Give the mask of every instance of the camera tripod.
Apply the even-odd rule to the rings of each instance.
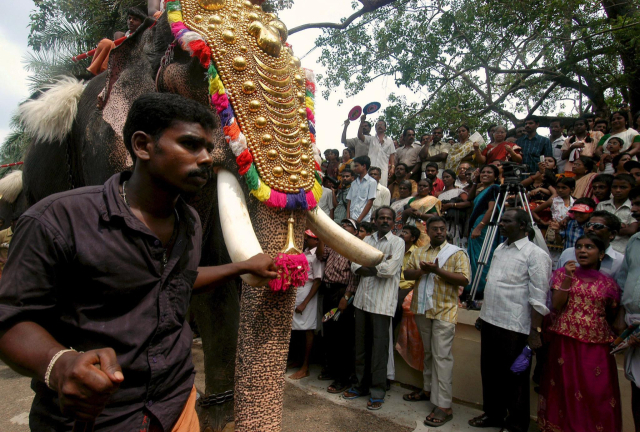
[[[480,308],[475,300],[477,290],[481,280],[484,269],[491,257],[492,251],[492,247],[499,229],[499,223],[504,212],[507,200],[510,195],[514,195],[516,199],[514,208],[518,208],[518,203],[520,203],[522,208],[528,213],[532,226],[536,226],[529,207],[526,190],[517,180],[509,180],[500,186],[500,191],[496,200],[496,204],[493,208],[487,232],[478,258],[477,265],[470,292],[467,298],[467,309],[472,310],[479,310]]]

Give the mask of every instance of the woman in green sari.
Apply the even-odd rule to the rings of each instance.
[[[418,181],[418,195],[410,200],[403,213],[403,225],[412,225],[417,227],[421,233],[420,239],[416,242],[416,246],[421,247],[429,244],[430,240],[426,233],[426,228],[425,221],[435,215],[439,216],[441,213],[441,201],[435,197],[430,195],[432,188],[431,182],[427,177]]]
[[[484,165],[480,171],[480,175],[476,177],[469,192],[469,200],[473,202],[473,208],[469,223],[471,233],[469,238],[468,249],[472,272],[475,278],[479,256],[488,230],[488,226],[494,206],[500,190],[500,173],[498,168],[493,165]],[[499,243],[499,237],[497,234],[495,240],[491,246],[491,250],[488,261],[483,270],[481,279],[477,291],[476,300],[482,299],[486,281],[486,277],[491,263],[493,252]],[[469,294],[471,290],[471,284],[465,287],[465,294]],[[477,190],[482,186],[482,191],[477,194]]]

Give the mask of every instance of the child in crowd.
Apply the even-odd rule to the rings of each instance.
[[[620,154],[624,145],[622,139],[618,137],[612,137],[604,146],[604,151],[605,153],[600,160],[598,167],[599,171],[608,174],[613,174],[615,170],[612,163],[613,159]]]
[[[372,223],[368,222],[361,222],[359,226],[358,233],[357,237],[358,236],[362,241],[366,237],[372,234],[374,230],[374,227]]]
[[[559,179],[555,188],[557,195],[549,198],[543,203],[538,206],[533,210],[532,214],[536,223],[542,225],[549,225],[541,216],[547,209],[550,209],[551,215],[551,220],[548,222],[562,222],[565,218],[569,209],[574,205],[575,200],[572,196],[572,193],[575,187],[575,179],[570,177],[564,177]]]
[[[622,226],[617,236],[611,243],[613,249],[624,255],[627,242],[631,236],[637,232],[638,228],[638,223],[632,215],[631,208],[631,202],[628,197],[633,187],[636,185],[635,178],[629,174],[618,174],[613,180],[611,191],[612,198],[601,202],[597,205],[597,210],[605,210],[615,215],[620,219]]]
[[[303,331],[305,334],[305,348],[303,361],[300,370],[289,376],[292,379],[300,379],[309,376],[309,363],[314,337],[314,329],[316,331],[318,310],[317,303],[317,295],[322,279],[324,269],[324,265],[316,256],[316,248],[318,244],[318,238],[311,230],[305,230],[305,248],[304,253],[309,265],[308,279],[304,286],[298,287],[296,295],[296,300],[292,326],[292,331]]]
[[[562,238],[563,246],[563,250],[574,246],[578,238],[584,234],[584,225],[589,221],[591,214],[595,209],[596,205],[593,199],[589,198],[580,198],[575,201],[573,206],[568,211],[567,217],[560,223],[554,221],[550,225],[556,232],[556,243]]]
[[[615,156],[612,161],[612,165],[614,169],[614,176],[621,174],[629,174],[624,167],[625,163],[631,161],[631,156],[628,152],[624,152]]]
[[[597,204],[603,201],[609,200],[611,196],[611,186],[612,186],[614,177],[610,174],[600,174],[594,178],[592,183],[593,199]]]

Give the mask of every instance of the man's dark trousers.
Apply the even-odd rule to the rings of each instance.
[[[350,383],[349,379],[354,370],[355,361],[354,357],[355,321],[353,304],[351,304],[340,315],[336,322],[332,319],[323,324],[327,364],[330,375],[341,384],[346,385]],[[344,296],[347,288],[346,284],[324,283],[323,289],[324,297],[322,310],[323,314],[339,306],[340,301]]]
[[[529,391],[530,373],[530,368],[518,375],[510,371],[512,364],[522,352],[528,341],[528,335],[501,328],[483,321],[481,332],[481,369],[483,392],[483,408],[487,416],[498,421],[506,418],[503,426],[512,432],[525,432],[529,429],[530,413],[530,395]]]
[[[387,367],[389,352],[389,330],[392,317],[368,312],[355,307],[356,343],[356,359],[355,364],[358,383],[356,389],[363,395],[371,392],[371,399],[384,399],[387,386]]]

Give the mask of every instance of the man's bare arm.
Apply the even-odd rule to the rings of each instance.
[[[226,264],[217,266],[201,267],[197,268],[199,273],[193,286],[194,292],[198,294],[206,292],[242,275],[250,273],[262,278],[272,279],[277,277],[277,273],[275,265],[269,255],[265,254],[258,254],[248,260],[242,262]]]

